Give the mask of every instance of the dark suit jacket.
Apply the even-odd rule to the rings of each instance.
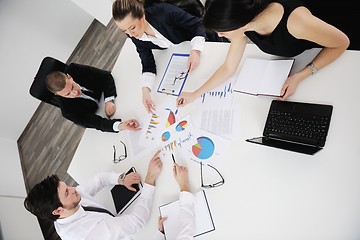
[[[109,132],[114,132],[113,127],[114,122],[122,120],[118,119],[107,119],[95,114],[98,108],[98,104],[92,100],[80,98],[66,98],[59,96],[55,96],[59,98],[62,115],[69,120],[77,124],[87,128],[95,128],[102,131]],[[74,80],[76,83],[94,92],[89,95],[95,99],[100,100],[102,93],[104,94],[104,98],[112,96],[117,96],[114,80],[110,72],[99,69],[89,66],[71,63],[65,70],[64,72],[69,74]]]
[[[189,41],[196,36],[202,36],[211,41],[217,41],[217,35],[213,32],[206,32],[202,24],[202,20],[171,4],[165,3],[156,3],[145,9],[145,18],[151,25],[166,38],[174,44],[178,44],[184,41]],[[156,74],[156,67],[154,57],[152,53],[152,49],[163,49],[151,42],[139,40],[133,37],[130,38],[134,43],[141,59],[142,67],[142,72],[150,72]]]

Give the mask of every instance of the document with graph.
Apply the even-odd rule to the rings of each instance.
[[[175,96],[179,96],[182,90],[188,76],[188,70],[187,63],[189,56],[189,54],[187,54],[173,53],[166,68],[163,76],[157,90],[159,93],[163,93]]]

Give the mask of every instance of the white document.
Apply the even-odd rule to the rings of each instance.
[[[256,95],[281,96],[281,89],[289,74],[295,59],[286,59],[270,60],[251,58],[246,58],[241,69],[237,80],[234,87],[234,91]]]
[[[194,126],[201,129],[212,133],[228,139],[233,139],[236,134],[238,133],[237,129],[234,130],[234,123],[234,119],[238,119],[238,111],[235,111],[233,107],[229,106],[223,106],[225,107],[211,108],[204,108],[197,112],[192,115]]]
[[[214,225],[210,210],[206,197],[204,190],[194,193],[195,199],[195,233],[194,237],[211,231],[215,230],[215,225]],[[166,238],[170,240],[175,240],[178,235],[180,231],[180,205],[179,200],[167,204],[159,207],[161,216],[167,216],[168,218],[164,223],[164,230]]]

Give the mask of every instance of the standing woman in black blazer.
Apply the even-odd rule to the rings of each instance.
[[[150,114],[154,109],[154,105],[150,95],[151,90],[155,79],[156,71],[156,67],[154,57],[152,53],[152,49],[165,49],[175,44],[178,44],[184,41],[191,41],[191,45],[192,49],[188,61],[188,70],[191,71],[198,66],[200,59],[200,54],[204,47],[205,40],[214,41],[220,41],[215,32],[207,32],[202,24],[202,19],[194,16],[174,5],[166,3],[155,3],[145,9],[142,0],[117,0],[113,3],[112,14],[116,24],[119,28],[129,36],[135,45],[141,59],[142,69],[142,100],[145,107]]]

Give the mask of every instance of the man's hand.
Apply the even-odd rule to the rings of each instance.
[[[155,154],[150,161],[148,168],[147,174],[145,180],[146,183],[154,186],[155,185],[155,181],[159,175],[162,169],[162,162],[159,155],[160,155],[161,150],[158,150]]]
[[[153,113],[154,109],[155,111],[155,106],[151,98],[150,94],[151,90],[147,87],[143,87],[142,90],[142,100],[143,104],[146,109],[148,113]]]
[[[173,167],[173,174],[176,180],[179,185],[180,189],[180,191],[189,191],[188,180],[188,171],[186,167],[178,165],[176,162]]]
[[[107,101],[105,104],[105,113],[108,118],[112,117],[115,114],[116,110],[116,106],[114,102],[112,101]]]
[[[192,50],[190,53],[190,55],[187,62],[188,70],[190,72],[195,69],[199,65],[200,59],[200,53],[202,53],[198,50]]]
[[[120,131],[126,130],[135,131],[141,130],[141,128],[139,128],[139,123],[138,121],[134,119],[129,119],[131,120],[124,121],[120,124],[118,128],[119,128]]]
[[[124,179],[123,185],[130,190],[135,192],[137,190],[133,187],[131,186],[134,184],[139,184],[141,182],[141,178],[139,174],[134,172],[127,174]]]
[[[159,217],[158,224],[158,230],[163,234],[164,234],[164,230],[163,223],[167,218],[167,216],[163,216],[165,217]]]

